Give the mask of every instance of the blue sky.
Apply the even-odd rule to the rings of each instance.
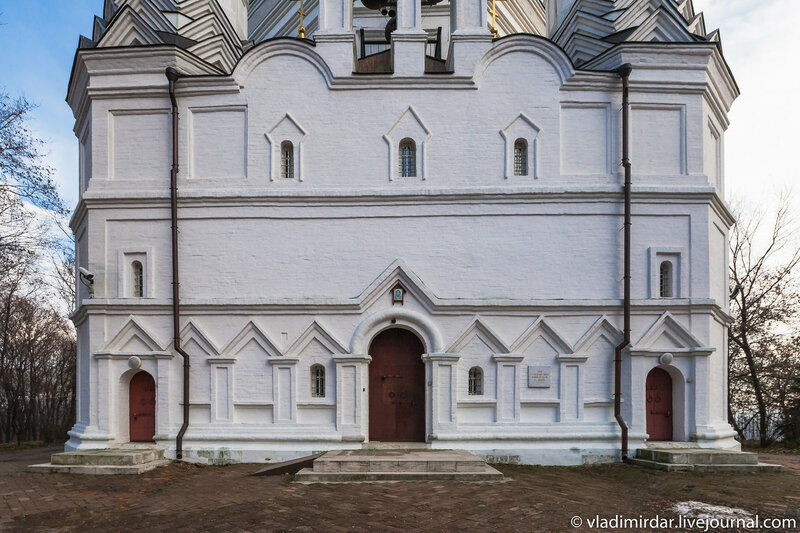
[[[47,141],[48,159],[56,169],[56,178],[63,194],[72,207],[77,200],[78,144],[72,130],[74,123],[73,115],[65,100],[68,82],[79,34],[90,35],[94,15],[102,10],[102,0],[0,0],[0,70],[0,83],[11,96],[23,95],[39,106],[35,111],[32,129],[36,135]]]
[[[743,92],[730,114],[732,125],[726,136],[727,196],[735,198],[756,199],[771,196],[774,190],[793,184],[800,178],[796,156],[800,148],[800,110],[797,93],[800,82],[800,70],[793,65],[800,50],[795,35],[800,27],[800,0],[694,0],[696,9],[705,11],[707,29],[721,28],[725,55]],[[72,206],[77,200],[77,142],[72,131],[74,120],[65,98],[70,71],[79,34],[91,35],[93,15],[101,13],[103,0],[0,0],[0,84],[12,95],[22,94],[38,105],[32,126],[34,133],[48,142],[48,158],[56,170],[56,178],[66,199]],[[800,211],[800,190],[796,190],[796,199]]]

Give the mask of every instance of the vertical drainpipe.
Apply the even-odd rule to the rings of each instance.
[[[183,359],[183,422],[176,439],[176,459],[183,459],[183,438],[188,428],[189,422],[189,398],[190,356],[181,348],[180,329],[180,295],[178,241],[177,194],[177,177],[179,170],[179,159],[178,136],[179,117],[177,101],[175,94],[175,83],[181,77],[176,69],[171,67],[166,69],[165,73],[169,83],[169,94],[171,102],[172,126],[172,163],[170,181],[171,213],[172,278],[173,298],[173,344],[175,351],[179,353]]]
[[[621,379],[622,351],[631,344],[631,196],[631,166],[629,149],[630,140],[629,136],[630,128],[629,78],[633,68],[628,62],[618,68],[616,72],[622,80],[623,87],[622,98],[622,115],[623,123],[622,148],[623,156],[622,161],[625,176],[624,191],[624,294],[623,302],[624,308],[624,317],[623,340],[615,349],[615,366],[614,383],[615,387],[614,400],[614,416],[621,429],[621,458],[624,463],[628,458],[628,427],[621,414]]]

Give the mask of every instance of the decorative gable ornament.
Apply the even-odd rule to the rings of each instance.
[[[426,161],[427,143],[431,136],[431,132],[422,121],[414,108],[410,105],[383,137],[388,145],[388,171],[389,181],[416,179],[427,180]],[[411,139],[416,146],[415,157],[416,176],[412,178],[400,178],[399,145],[405,139]]]
[[[303,166],[303,147],[305,140],[308,136],[307,132],[288,112],[265,135],[270,146],[270,182],[283,181],[291,181],[302,182],[304,179]],[[292,179],[281,179],[281,144],[287,141],[291,142],[293,146],[293,164],[294,174]]]
[[[297,357],[315,340],[321,344],[330,354],[344,354],[348,353],[347,349],[325,328],[316,321],[313,321],[299,336],[286,351],[286,355]]]
[[[108,28],[99,42],[97,47],[113,47],[147,45],[162,44],[163,40],[133,9],[126,5],[120,12],[115,15]]]
[[[128,321],[107,345],[103,351],[94,355],[153,355],[166,353],[162,347],[161,341],[148,331],[136,317],[130,316]]]
[[[517,117],[512,120],[500,133],[505,145],[504,170],[504,179],[517,178],[538,178],[538,137],[541,129],[528,117],[524,113],[520,113]],[[526,162],[527,168],[524,175],[515,176],[515,144],[518,139],[523,139],[526,143]]]
[[[222,354],[229,357],[236,356],[253,340],[269,357],[282,356],[281,352],[277,346],[262,329],[257,326],[254,322],[250,321],[222,351]]]
[[[597,320],[577,342],[574,349],[575,353],[582,354],[587,353],[598,339],[604,339],[613,346],[620,344],[623,339],[623,334],[610,321],[604,314]]]
[[[631,41],[643,41],[648,42],[652,41],[663,42],[694,42],[695,40],[686,26],[685,21],[679,20],[680,15],[674,14],[662,7],[660,7],[647,18],[631,35],[628,40]]]
[[[551,347],[558,356],[574,353],[572,349],[567,341],[563,339],[547,321],[544,317],[538,317],[519,337],[512,345],[512,351],[516,353],[525,353],[528,348],[540,338]]]
[[[677,321],[669,312],[665,312],[644,334],[630,351],[631,355],[654,356],[658,357],[667,352],[675,356],[696,355],[711,355],[716,348],[705,346],[684,326]]]
[[[207,357],[215,357],[220,355],[220,353],[214,342],[212,342],[208,336],[191,320],[180,332],[181,342],[183,346],[187,346],[190,341],[194,341]],[[172,344],[169,350],[173,349]]]
[[[447,353],[455,354],[459,353],[476,337],[489,347],[493,354],[508,354],[510,351],[508,347],[499,337],[479,316],[475,316],[468,326],[463,330],[447,350]]]

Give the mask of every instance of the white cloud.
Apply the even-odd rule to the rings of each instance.
[[[729,198],[745,198],[756,201],[767,201],[774,197],[776,189],[791,186],[800,178],[800,167],[796,161],[800,152],[800,107],[797,102],[800,83],[800,70],[794,67],[798,50],[796,33],[800,27],[800,2],[793,0],[694,0],[696,11],[704,11],[708,31],[720,27],[723,51],[741,90],[741,96],[734,104],[730,114],[731,126],[726,135],[726,162],[727,194]],[[797,207],[800,211],[800,190],[795,189]]]

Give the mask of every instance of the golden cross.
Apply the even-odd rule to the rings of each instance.
[[[304,18],[308,13],[304,11],[304,5],[303,0],[299,0],[300,6],[297,12],[300,17],[300,24],[298,30],[298,34],[299,38],[304,39],[306,36],[306,30],[304,26]]]
[[[491,8],[490,12],[492,16],[491,31],[495,39],[498,35],[498,31],[496,25],[496,17],[497,13],[496,6],[496,0],[491,0]]]

